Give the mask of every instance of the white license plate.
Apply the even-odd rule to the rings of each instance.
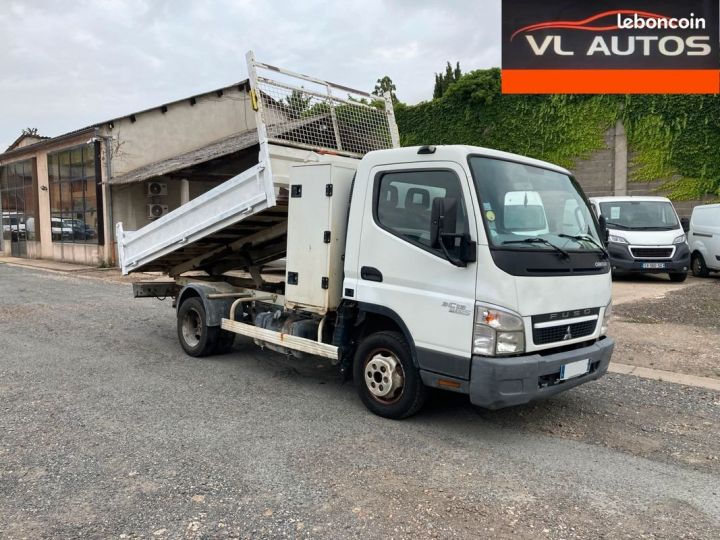
[[[561,366],[560,375],[560,380],[567,380],[588,373],[589,369],[589,359],[584,359]]]
[[[642,268],[645,269],[661,269],[665,268],[665,263],[642,263]]]

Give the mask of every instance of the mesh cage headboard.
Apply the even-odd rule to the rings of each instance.
[[[249,51],[247,58],[253,105],[257,113],[260,138],[273,143],[315,150],[323,150],[353,157],[361,157],[369,151],[399,147],[399,137],[390,95],[381,97],[255,61],[253,53]]]

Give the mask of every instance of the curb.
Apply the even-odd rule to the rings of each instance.
[[[710,378],[654,369],[610,362],[608,372],[617,374],[638,376],[637,377],[701,388],[712,390],[720,392],[720,379]]]

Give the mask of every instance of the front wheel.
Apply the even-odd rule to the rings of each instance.
[[[700,253],[695,253],[692,258],[691,268],[694,276],[699,277],[708,277],[709,272],[703,257]]]
[[[677,283],[684,282],[687,278],[687,274],[686,272],[682,272],[680,273],[670,273],[669,276],[670,280]]]
[[[385,418],[398,419],[406,418],[418,412],[427,398],[427,389],[422,382],[419,371],[413,364],[410,348],[404,337],[398,332],[384,331],[369,335],[360,344],[356,353],[354,363],[354,379],[361,400],[370,411]]]

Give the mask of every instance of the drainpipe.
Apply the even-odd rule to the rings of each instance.
[[[105,219],[110,225],[109,235],[105,235],[105,262],[109,263],[111,258],[108,249],[115,240],[115,230],[113,218],[112,187],[109,183],[112,176],[111,156],[112,154],[112,136],[100,135],[96,127],[96,137],[103,140],[105,151],[105,183],[107,186],[106,194],[107,210],[105,214]]]
[[[190,200],[190,187],[188,179],[181,179],[180,184],[180,206],[187,204]]]

